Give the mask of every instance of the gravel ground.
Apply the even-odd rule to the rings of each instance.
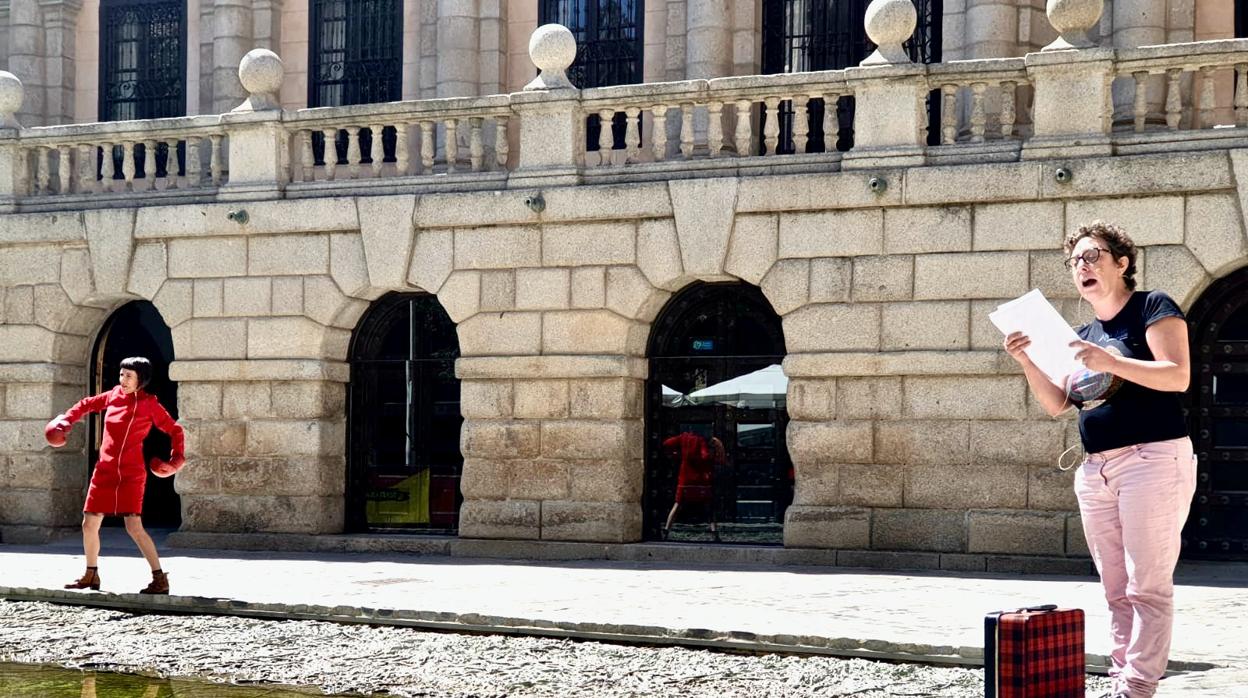
[[[0,661],[205,678],[214,681],[315,686],[328,693],[385,694],[400,696],[474,697],[535,696],[812,697],[856,696],[861,698],[903,696],[977,697],[983,694],[981,670],[817,657],[739,655],[692,649],[639,647],[552,639],[436,633],[393,627],[372,627],[305,621],[267,621],[232,617],[139,615],[109,610],[0,600]],[[1108,688],[1108,679],[1088,676],[1090,696]]]

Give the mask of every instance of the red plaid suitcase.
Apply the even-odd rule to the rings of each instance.
[[[987,614],[985,621],[984,665],[985,666],[985,698],[1083,698],[1085,689],[1084,614],[1081,609],[1058,609],[1054,604],[1021,609]]]

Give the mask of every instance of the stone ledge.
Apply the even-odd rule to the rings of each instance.
[[[811,353],[789,353],[783,361],[784,374],[790,377],[875,376],[956,375],[997,375],[1019,373],[1001,360],[1005,352],[951,350],[941,351]]]
[[[221,382],[262,381],[283,381],[320,380],[344,383],[349,382],[349,365],[344,362],[311,359],[303,360],[256,360],[176,360],[170,366],[170,380],[177,382],[188,381]]]
[[[461,379],[527,379],[550,378],[645,378],[648,373],[647,361],[642,358],[608,355],[552,355],[547,356],[495,357],[460,357],[455,364],[456,376]]]

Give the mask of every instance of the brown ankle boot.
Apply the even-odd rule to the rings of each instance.
[[[98,592],[101,583],[97,568],[92,567],[88,567],[81,578],[71,583],[63,585],[65,589],[84,589],[89,588]]]
[[[151,583],[139,592],[142,594],[156,594],[167,595],[170,589],[167,574],[162,571],[157,570],[152,573],[153,578]]]

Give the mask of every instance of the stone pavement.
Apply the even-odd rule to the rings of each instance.
[[[423,627],[617,639],[666,644],[711,645],[751,649],[777,647],[817,653],[908,658],[974,664],[982,646],[982,616],[986,611],[1044,603],[1084,608],[1087,613],[1087,648],[1092,664],[1103,663],[1107,651],[1108,621],[1097,580],[1091,577],[874,571],[827,567],[781,567],[752,564],[682,564],[678,562],[528,561],[384,553],[295,553],[161,548],[176,596],[157,600],[126,593],[143,587],[148,577],[145,565],[120,529],[107,529],[101,572],[105,593],[61,592],[59,586],[81,573],[82,559],[77,540],[42,546],[0,546],[0,597],[69,600],[128,608],[391,623]],[[1177,612],[1172,668],[1182,672],[1164,682],[1162,695],[1248,696],[1248,563],[1184,563],[1178,573]]]

